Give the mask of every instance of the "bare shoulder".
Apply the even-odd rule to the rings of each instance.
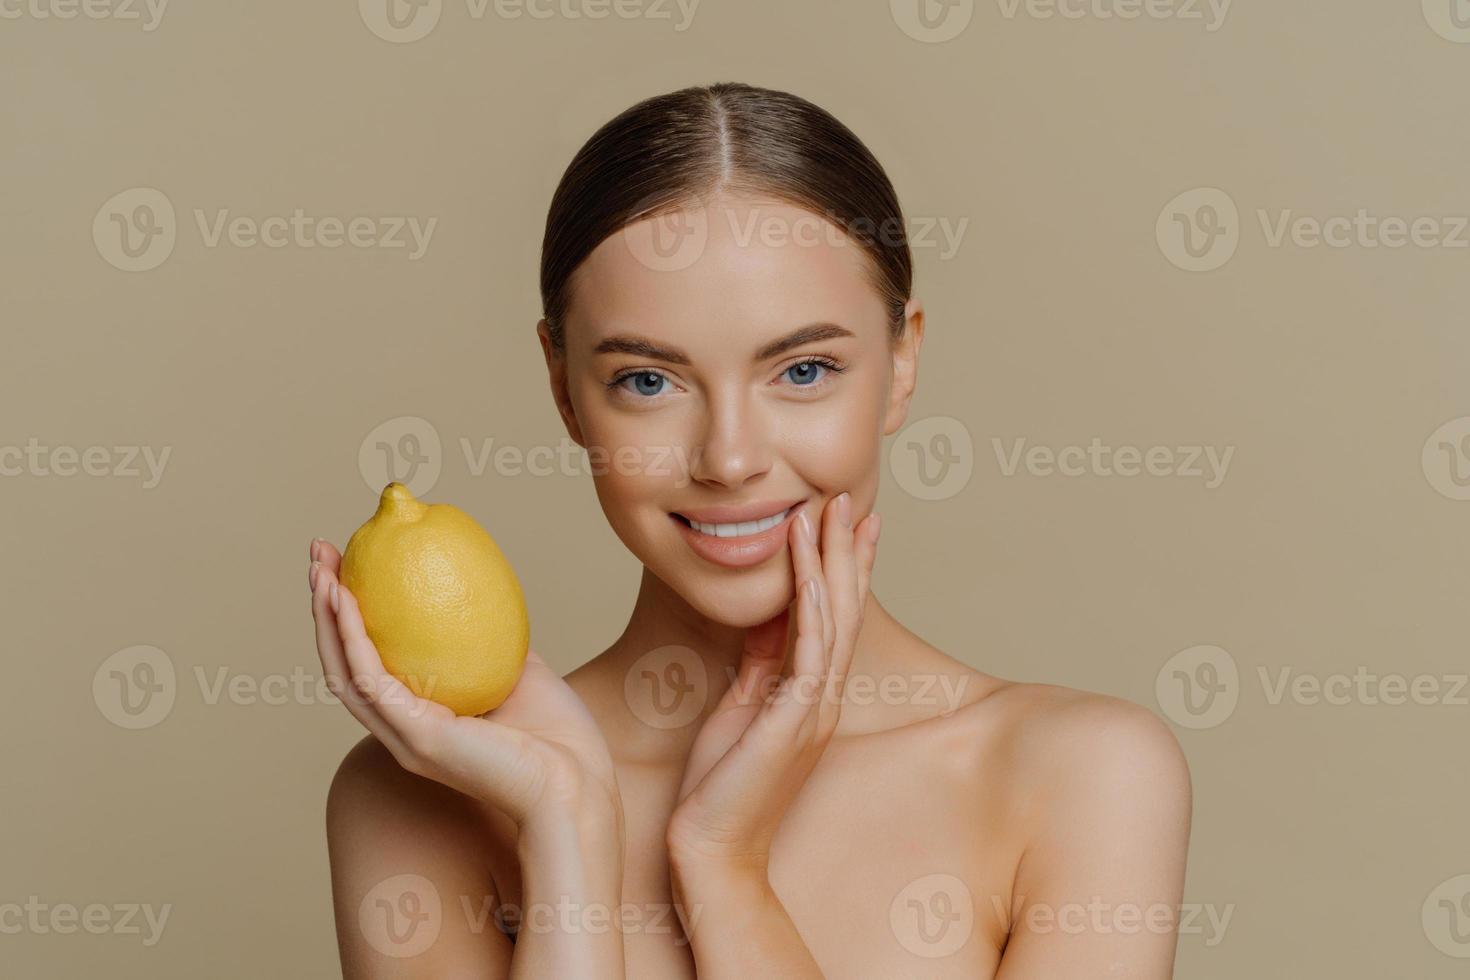
[[[1063,831],[1080,822],[1105,820],[1187,828],[1193,799],[1187,760],[1171,728],[1155,712],[1126,699],[1054,685],[1000,681],[984,696],[958,712],[965,724],[985,730],[988,762],[1005,776],[1010,796],[1024,808],[1020,816],[1040,832]]]
[[[1015,750],[1028,756],[1033,762],[1057,765],[1095,764],[1111,757],[1132,765],[1170,767],[1184,764],[1183,753],[1171,729],[1157,714],[1145,707],[1123,698],[1050,684],[1001,682],[987,699],[989,709],[999,716]]]
[[[403,769],[386,748],[372,735],[365,735],[346,753],[333,779],[327,796],[325,817],[329,848],[334,865],[361,867],[404,859],[415,865],[434,867],[457,864],[478,882],[494,866],[494,835],[484,831],[491,816],[480,805],[454,790]]]
[[[496,978],[508,975],[512,946],[491,914],[499,905],[492,867],[496,850],[475,802],[447,787],[404,770],[375,736],[367,735],[347,751],[327,793],[326,822],[335,916],[344,977],[473,975]],[[415,937],[422,933],[406,910],[440,908],[439,928],[424,949]],[[417,972],[403,973],[409,955]]]
[[[350,748],[339,765],[330,786],[327,802],[327,817],[329,828],[372,819],[387,819],[426,804],[433,804],[435,809],[457,809],[463,797],[446,787],[407,772],[374,735],[364,736]]]

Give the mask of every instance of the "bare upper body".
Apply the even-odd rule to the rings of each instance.
[[[873,601],[865,634],[883,656],[854,662],[853,677],[873,677],[866,687],[851,679],[839,729],[785,817],[771,851],[770,881],[826,977],[1168,976],[1175,948],[1172,929],[1145,925],[1151,910],[1176,907],[1181,895],[1190,810],[1188,771],[1171,732],[1152,713],[1124,701],[1047,685],[1011,683],[980,673],[932,648],[889,618]],[[450,789],[404,771],[371,735],[351,750],[330,790],[328,828],[338,895],[357,895],[391,874],[414,873],[434,880],[443,904],[442,933],[413,976],[445,976],[441,966],[475,963],[475,976],[506,976],[512,947],[492,912],[523,908],[513,825]],[[616,647],[568,675],[568,682],[597,718],[612,751],[626,815],[626,860],[623,889],[627,976],[647,980],[696,976],[687,938],[672,904],[664,831],[683,767],[679,738],[641,724],[625,697],[623,666]],[[1143,912],[1145,926],[1128,920],[1129,908]],[[1113,958],[1130,965],[1124,974],[1109,970]],[[350,900],[338,914],[356,915]]]

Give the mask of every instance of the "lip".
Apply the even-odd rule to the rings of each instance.
[[[780,551],[787,541],[790,525],[805,500],[796,500],[786,504],[779,503],[707,508],[670,514],[669,518],[694,553],[707,561],[728,568],[747,568],[762,563]],[[734,537],[715,537],[697,531],[680,519],[680,515],[705,523],[732,523],[756,520],[779,513],[788,508],[787,516],[777,525],[756,534]]]

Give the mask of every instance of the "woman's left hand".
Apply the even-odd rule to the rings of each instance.
[[[855,528],[851,525],[851,494],[843,493],[829,501],[823,513],[820,554],[812,525],[803,510],[791,524],[789,542],[797,586],[792,676],[780,677],[787,653],[789,606],[769,621],[748,629],[739,674],[695,737],[666,836],[671,860],[676,868],[709,867],[765,875],[771,842],[781,818],[821,756],[837,727],[846,679],[862,621],[879,530],[879,517],[872,513]]]

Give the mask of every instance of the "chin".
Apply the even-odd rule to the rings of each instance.
[[[771,568],[752,569],[718,575],[676,575],[670,585],[692,608],[711,621],[734,628],[748,628],[770,620],[787,607],[794,599],[794,587],[789,569],[783,569],[773,561]]]

